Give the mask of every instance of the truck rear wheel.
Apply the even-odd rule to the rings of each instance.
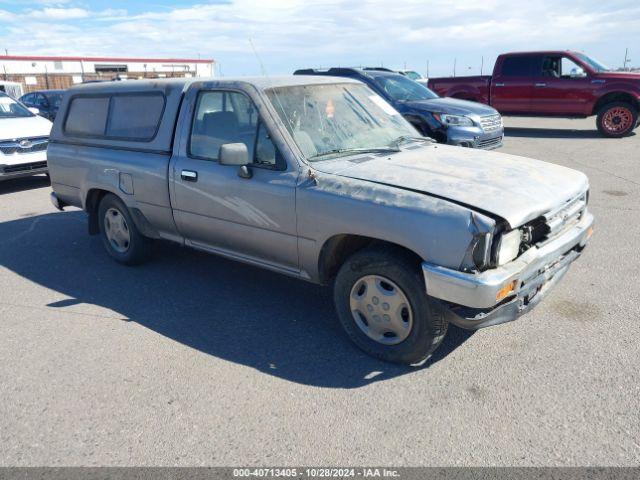
[[[147,258],[148,246],[148,240],[138,230],[125,204],[116,196],[112,194],[106,194],[99,204],[98,217],[101,238],[106,249],[110,256],[120,263],[127,265],[134,265],[142,263]]]
[[[441,343],[447,331],[447,324],[441,307],[427,296],[424,281],[415,260],[401,251],[392,248],[374,247],[355,253],[340,268],[334,283],[334,300],[339,319],[346,333],[357,346],[370,355],[386,361],[405,364],[418,364],[426,360]]]
[[[631,104],[624,102],[613,102],[603,106],[598,113],[596,122],[598,130],[603,136],[613,138],[620,138],[630,133],[636,126],[638,119],[638,111]]]

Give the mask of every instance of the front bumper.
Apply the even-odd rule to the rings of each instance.
[[[447,143],[451,145],[489,150],[498,148],[502,146],[504,133],[503,128],[487,133],[481,128],[477,126],[462,127],[454,126],[450,126],[446,128]]]
[[[30,176],[39,174],[48,173],[48,169],[46,161],[40,161],[38,162],[31,162],[12,165],[4,165],[0,164],[0,181]]]
[[[463,328],[475,329],[506,322],[514,320],[537,304],[544,296],[563,276],[572,262],[579,257],[592,233],[593,217],[587,210],[578,223],[559,236],[540,247],[532,247],[515,260],[501,267],[478,273],[467,273],[426,263],[421,264],[428,294],[446,306],[450,322]],[[502,301],[497,300],[499,292],[510,284],[515,284],[513,292]]]

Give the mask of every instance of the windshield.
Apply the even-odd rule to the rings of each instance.
[[[55,109],[58,109],[61,103],[63,95],[60,93],[50,93],[46,95],[46,96],[50,106]]]
[[[270,89],[266,92],[272,104],[294,140],[307,159],[311,161],[323,160],[362,151],[370,151],[397,150],[396,142],[402,137],[418,137],[416,130],[394,109],[387,102],[364,85],[352,84],[320,84],[283,87]]]
[[[374,77],[374,82],[388,95],[396,101],[405,101],[428,100],[438,98],[438,95],[423,85],[416,82],[402,75],[380,75]]]
[[[575,56],[593,70],[597,72],[606,72],[611,70],[609,67],[598,61],[584,54],[580,53],[575,53]]]
[[[27,108],[10,97],[5,95],[0,95],[0,118],[9,118],[24,117],[28,117],[35,116]]]

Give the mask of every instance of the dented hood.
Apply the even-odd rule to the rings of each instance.
[[[583,173],[566,167],[518,156],[443,145],[428,145],[417,148],[408,148],[396,154],[353,156],[313,163],[314,168],[321,172],[353,178],[421,192],[443,198],[503,218],[513,227],[519,226],[557,207],[587,190],[589,181]]]

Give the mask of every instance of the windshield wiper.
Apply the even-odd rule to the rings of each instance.
[[[408,135],[402,135],[397,138],[391,142],[390,142],[389,146],[393,148],[399,149],[399,146],[404,143],[409,142],[417,141],[423,142],[436,143],[436,141],[429,137],[414,136]]]
[[[400,151],[399,147],[395,147],[390,145],[390,146],[377,147],[359,148],[344,148],[334,149],[313,155],[309,157],[310,160],[320,158],[325,156],[332,155],[366,153],[395,153]]]

